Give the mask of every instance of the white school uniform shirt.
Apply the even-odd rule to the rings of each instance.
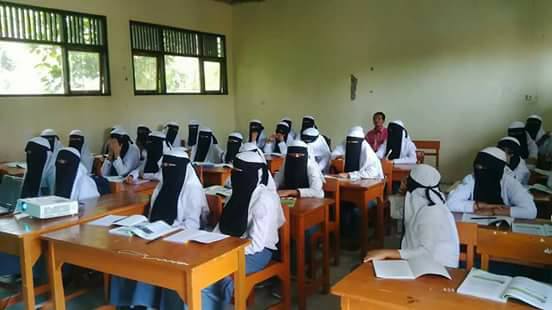
[[[513,170],[507,166],[505,168],[505,172],[511,175],[517,180],[524,186],[527,186],[529,181],[530,173],[529,169],[527,167],[524,159],[520,158],[520,161],[517,167]]]
[[[128,150],[123,158],[119,157],[111,163],[108,159],[104,160],[101,171],[102,171],[102,176],[109,176],[110,171],[113,164],[116,171],[119,176],[125,177],[133,170],[139,167],[140,161],[140,152],[137,146],[129,142],[129,146]]]
[[[325,181],[324,177],[321,172],[318,165],[314,159],[314,158],[309,156],[307,163],[307,172],[309,183],[309,188],[302,188],[296,189],[300,192],[300,197],[309,198],[324,198],[323,185]],[[278,189],[279,188],[286,184],[285,183],[285,159],[282,168],[275,174],[274,181]]]
[[[285,222],[285,217],[281,206],[280,199],[275,190],[269,188],[260,183],[253,192],[250,200],[248,212],[247,230],[241,238],[250,240],[251,242],[245,249],[245,255],[251,255],[260,252],[265,248],[273,250],[277,250],[277,244],[279,240],[278,230]],[[214,232],[220,232],[219,225],[216,225]],[[229,197],[227,201],[231,198]]]
[[[406,194],[405,201],[405,230],[404,235],[399,252],[402,259],[408,259],[420,256],[428,256],[437,262],[447,267],[458,268],[459,258],[459,239],[455,221],[451,212],[434,193],[430,194],[433,200],[436,204],[430,207],[425,195],[425,189],[421,188]]]
[[[363,139],[360,160],[360,169],[357,171],[349,172],[349,178],[354,179],[383,179],[384,177],[380,159],[376,155],[368,143]],[[331,158],[335,159],[339,157],[345,157],[345,141],[336,147],[336,149],[331,153]]]
[[[403,130],[403,136],[400,155],[399,158],[393,160],[393,164],[416,164],[417,160],[416,151],[416,147],[409,135],[408,138]],[[376,154],[379,159],[383,159],[387,156],[386,152],[387,146],[387,140],[382,144],[380,146]]]
[[[519,181],[515,179],[512,175],[505,173],[502,178],[501,183],[501,197],[506,207],[510,207],[510,216],[514,218],[527,219],[536,219],[537,211],[533,198],[526,188],[523,187]],[[448,208],[453,212],[459,212],[474,213],[474,202],[473,195],[475,180],[472,174],[468,174],[462,181],[458,187],[449,194],[447,202]]]
[[[177,211],[177,216],[171,226],[187,229],[197,230],[204,226],[207,221],[209,210],[206,197],[201,183],[195,172],[195,170],[191,164],[187,164],[185,180],[178,198]],[[154,203],[158,196],[163,184],[162,178],[152,194],[149,213],[150,217],[153,209]]]
[[[275,153],[276,142],[266,142],[265,146],[264,147],[264,153],[266,154],[270,154]],[[282,141],[277,143],[280,149],[280,153],[278,154],[285,155],[287,154],[287,142]],[[288,142],[289,140],[289,135],[288,137]]]
[[[100,196],[95,181],[89,176],[87,168],[80,162],[77,173],[73,185],[70,199],[79,201],[87,199],[95,198]]]
[[[219,145],[212,142],[210,146],[204,161],[202,162],[209,163],[214,163],[214,164],[223,162],[221,160],[221,159],[224,152],[219,146]],[[197,142],[196,145],[193,146],[191,151],[191,155],[190,160],[194,161],[198,146]]]
[[[313,155],[322,173],[326,173],[329,169],[331,156],[331,152],[329,147],[324,137],[320,133],[318,137],[314,142],[307,144],[309,148],[308,152]]]
[[[528,157],[533,159],[537,159],[539,150],[537,143],[533,140],[529,134],[529,133],[526,132],[527,141],[528,153]]]

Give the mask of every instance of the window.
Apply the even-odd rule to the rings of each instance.
[[[132,21],[130,23],[132,54],[134,74],[134,87],[136,95],[161,94],[227,94],[226,58],[225,53],[225,37],[222,35],[205,33]]]
[[[4,2],[0,2],[0,95],[7,96],[30,95],[110,95],[106,27],[106,17]]]

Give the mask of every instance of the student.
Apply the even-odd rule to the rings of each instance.
[[[198,138],[199,130],[200,126],[199,122],[195,120],[191,120],[188,125],[188,138],[186,142],[186,146],[190,148],[191,148],[196,145]]]
[[[277,188],[273,177],[271,173],[269,172],[265,156],[263,152],[255,143],[249,142],[243,144],[239,151],[239,153],[248,152],[256,153],[257,155],[263,159],[263,163],[265,164],[263,167],[263,175],[266,175],[268,182],[267,186],[268,188],[276,191]],[[225,182],[225,187],[230,188],[231,186],[231,179],[228,179],[226,183]]]
[[[70,132],[69,137],[69,142],[68,146],[76,149],[79,153],[80,159],[82,163],[86,169],[88,174],[92,173],[94,159],[89,149],[87,141],[84,136],[81,130],[75,129]]]
[[[264,153],[269,154],[274,153],[284,155],[287,153],[287,143],[289,143],[289,125],[284,122],[278,122],[275,133],[269,137],[265,145],[264,149]]]
[[[55,130],[51,129],[46,129],[41,132],[40,136],[44,138],[49,142],[51,150],[54,155],[63,147],[62,143],[61,143],[58,135]]]
[[[537,115],[530,115],[526,121],[525,128],[528,134],[530,139],[533,140],[539,149],[542,147],[549,136],[545,132],[543,128],[543,121],[541,116]]]
[[[292,125],[292,119],[286,116],[280,120],[280,122],[284,122],[288,124],[289,130],[289,134],[288,132],[289,139],[288,143],[294,140],[299,138],[295,131],[294,132]]]
[[[382,112],[376,112],[373,116],[373,120],[374,128],[366,133],[365,139],[372,148],[374,152],[377,152],[380,146],[387,140],[388,134],[387,129],[384,125],[385,121],[385,114]]]
[[[161,220],[171,225],[182,227],[183,229],[198,230],[208,214],[208,205],[202,186],[186,153],[183,148],[174,148],[162,157],[162,179],[155,189],[151,199],[150,210],[148,216],[150,222]],[[140,306],[160,308],[159,295],[163,296],[166,291],[152,285],[118,277],[112,277],[111,284],[110,303],[119,307],[130,306]]]
[[[282,169],[278,171],[274,178],[276,184],[278,189],[278,193],[280,197],[305,197],[324,198],[324,193],[323,188],[324,178],[313,156],[309,156],[308,147],[306,143],[299,140],[295,140],[289,144],[287,154]]]
[[[350,129],[347,135],[345,142],[337,147],[332,153],[332,160],[343,156],[345,159],[345,169],[342,176],[351,178],[352,179],[383,179],[384,175],[380,161],[368,143],[366,142],[363,127],[357,126]]]
[[[171,150],[170,146],[166,141],[164,132],[153,131],[148,136],[145,145],[145,159],[139,168],[132,171],[127,177],[125,181],[128,183],[132,183],[139,179],[150,180],[161,180],[161,160],[163,155]]]
[[[49,174],[53,173],[52,168],[51,161],[53,161],[49,141],[41,137],[36,137],[28,140],[25,150],[27,167],[21,191],[21,198],[28,198],[41,196],[44,193],[51,193],[51,188],[47,188],[49,184],[48,179]]]
[[[505,137],[498,141],[497,147],[501,149],[506,153],[507,157],[507,163],[506,168],[509,173],[523,185],[527,187],[530,174],[529,170],[526,165],[524,160],[520,156],[520,146],[519,142],[516,138],[512,137]]]
[[[173,147],[180,147],[181,145],[181,141],[179,133],[179,124],[175,122],[169,122],[165,125],[164,130],[164,134],[165,132],[167,142]]]
[[[104,143],[101,154],[103,154],[107,155],[109,152],[109,147],[111,139],[111,138],[109,135],[108,137]],[[119,124],[115,124],[117,125],[113,125],[109,130],[108,128],[108,133],[111,133],[113,130],[118,129],[125,131],[123,126]]]
[[[310,128],[313,128],[318,129],[317,125],[316,127],[315,119],[314,117],[309,115],[305,115],[302,120],[301,133]]]
[[[266,143],[266,136],[264,130],[264,128],[261,121],[257,120],[251,120],[249,123],[249,135],[248,142],[255,142],[260,149],[263,149]]]
[[[301,136],[301,140],[308,144],[309,148],[310,148],[309,153],[311,152],[319,166],[322,173],[325,173],[329,169],[331,153],[330,149],[325,139],[319,132],[316,128],[312,127],[302,132]]]
[[[387,130],[388,136],[386,141],[382,144],[380,146],[377,152],[378,158],[392,160],[394,164],[414,164],[417,162],[416,147],[409,136],[405,127],[402,121],[398,120],[396,121],[390,122]]]
[[[285,223],[285,219],[279,198],[275,191],[267,188],[267,179],[262,177],[263,165],[263,158],[255,152],[245,152],[237,155],[235,159],[231,177],[232,181],[232,194],[228,199],[223,210],[220,221],[214,231],[236,237],[248,239],[252,242],[245,249],[245,262],[246,274],[257,272],[265,268],[272,259],[273,251],[277,251],[277,245],[279,240],[278,229]],[[223,309],[230,306],[234,291],[233,277],[229,276],[202,290],[202,309],[206,310],[217,309]],[[162,301],[165,309],[186,309],[184,304],[174,291],[165,290],[168,298]]]
[[[233,132],[229,134],[227,141],[227,146],[226,150],[222,155],[222,162],[225,163],[231,164],[236,155],[239,151],[242,146],[243,142],[243,136],[238,132]]]
[[[55,181],[54,192],[56,196],[64,197],[73,200],[81,200],[99,197],[100,195],[97,189],[96,184],[92,178],[88,175],[88,171],[81,162],[80,154],[78,150],[72,147],[67,147],[59,150],[55,165]]]
[[[135,140],[136,142],[136,146],[139,148],[140,152],[140,159],[142,162],[145,158],[145,147],[146,141],[148,138],[148,136],[151,132],[151,130],[145,125],[142,124],[137,126],[137,135]]]
[[[107,159],[104,160],[101,170],[102,176],[117,176],[126,177],[130,172],[138,167],[140,163],[140,153],[135,144],[131,143],[129,136],[124,130],[116,129],[111,132],[110,148],[110,152]]]
[[[520,145],[520,157],[533,163],[537,159],[538,155],[538,147],[534,141],[531,138],[525,128],[525,124],[519,121],[516,121],[511,124],[508,129],[508,136],[514,137],[519,141]]]
[[[220,163],[222,151],[216,142],[211,129],[209,128],[201,128],[199,131],[197,144],[192,148],[191,155],[193,162],[197,162],[201,163],[205,162],[210,163]]]
[[[401,250],[387,249],[369,251],[365,257],[364,262],[386,259],[408,259],[421,256],[429,256],[435,261],[447,267],[458,268],[459,258],[459,240],[454,217],[445,205],[445,195],[439,191],[440,174],[436,169],[428,165],[421,164],[412,169],[406,183],[406,190],[404,216],[404,235],[401,242]]]
[[[473,173],[466,176],[458,187],[450,193],[447,201],[447,205],[452,212],[459,212],[474,213],[484,215],[501,215],[524,219],[535,219],[537,212],[536,207],[531,195],[511,174],[504,173],[507,160],[506,155],[502,150],[496,147],[488,147],[479,152],[476,157],[473,166]]]

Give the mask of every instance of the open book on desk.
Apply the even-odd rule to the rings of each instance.
[[[130,236],[135,235],[143,239],[148,240],[154,240],[171,233],[181,229],[181,227],[173,227],[164,222],[160,220],[152,223],[146,222],[148,221],[138,223],[131,226],[123,226],[111,229],[108,233],[124,236]]]
[[[503,220],[505,221],[511,226],[513,222],[513,218],[512,217],[504,216],[490,216],[480,215],[469,213],[464,213],[462,216],[462,222],[473,223],[475,223],[479,225],[486,226],[494,222],[500,221]]]
[[[217,185],[213,185],[215,186],[211,186],[204,189],[205,194],[208,195],[218,195],[226,198],[227,197],[231,196],[232,192],[232,190],[231,188],[227,188],[223,186]]]
[[[457,290],[458,294],[468,295],[504,303],[510,298],[513,298],[524,302],[536,308],[549,310],[552,309],[552,286],[524,277],[513,277],[498,275],[474,268],[473,268]]]
[[[541,184],[537,184],[539,183],[531,185],[527,188],[530,190],[535,190],[543,192],[548,194],[552,194],[552,188],[549,188],[548,186]]]
[[[164,239],[166,241],[175,243],[180,244],[184,244],[190,241],[193,241],[205,244],[209,244],[215,242],[228,238],[230,236],[223,234],[217,233],[200,230],[184,230]]]
[[[373,264],[376,277],[387,279],[400,279],[413,280],[421,276],[430,274],[442,276],[450,280],[451,278],[445,267],[436,262],[432,258],[425,256],[419,256],[406,260],[383,260],[373,261]]]

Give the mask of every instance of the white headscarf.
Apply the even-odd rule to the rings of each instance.
[[[73,182],[70,200],[81,200],[93,198],[100,196],[95,181],[89,176],[89,172],[82,162],[81,153],[76,149],[72,147],[64,147],[58,151],[66,151],[70,152],[79,158],[80,162],[78,168],[77,173]],[[55,178],[56,170],[54,164],[53,173],[53,180],[55,185]]]

